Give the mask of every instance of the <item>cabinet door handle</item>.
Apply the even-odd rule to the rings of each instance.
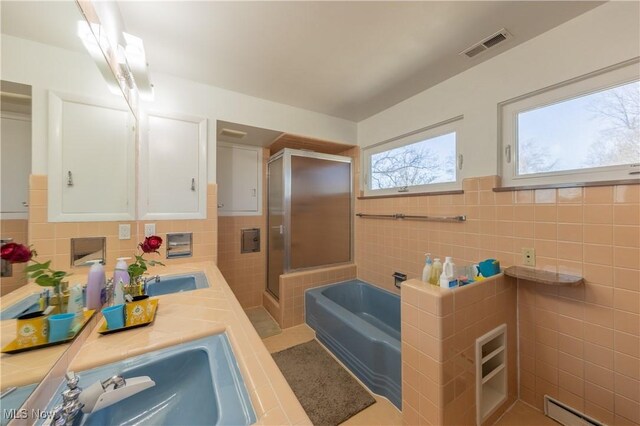
[[[67,185],[68,187],[72,187],[74,185],[73,180],[72,172],[70,171],[68,171],[67,178]]]
[[[195,178],[192,178],[191,185],[191,191],[196,191]]]

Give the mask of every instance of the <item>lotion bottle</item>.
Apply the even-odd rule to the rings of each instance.
[[[445,260],[440,278],[440,287],[445,288],[450,288],[450,282],[454,280],[455,276],[454,271],[455,265],[453,262],[452,257],[446,257]]]
[[[129,257],[123,257],[117,259],[117,265],[116,263],[113,279],[114,290],[113,305],[125,304],[124,291],[124,286],[130,284],[130,277],[128,272],[126,260],[132,259]]]
[[[106,301],[106,278],[102,261],[98,260],[94,260],[87,263],[92,263],[88,276],[87,285],[86,305],[88,309],[100,309]]]
[[[440,258],[435,258],[432,265],[431,270],[429,281],[430,284],[437,285],[439,284],[439,279],[442,272],[443,267]]]
[[[430,256],[431,254],[426,252],[426,256],[425,265],[423,269],[422,276],[422,281],[426,283],[429,282],[432,266],[433,263]]]

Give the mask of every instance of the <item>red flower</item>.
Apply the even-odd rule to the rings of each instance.
[[[161,237],[157,236],[150,236],[145,238],[144,242],[139,244],[139,246],[144,253],[158,253],[158,250],[161,246],[163,241]]]
[[[30,250],[27,246],[21,244],[13,243],[7,243],[0,248],[1,258],[11,263],[25,263],[31,260],[34,255],[35,255],[35,251]]]

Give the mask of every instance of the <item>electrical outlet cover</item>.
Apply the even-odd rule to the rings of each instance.
[[[145,237],[155,235],[156,231],[156,227],[155,224],[151,223],[153,224],[145,224],[144,227],[144,231]]]
[[[129,224],[120,224],[119,227],[119,239],[122,240],[126,240],[131,239],[131,225]]]
[[[523,265],[528,266],[535,266],[536,262],[535,257],[535,249],[533,248],[523,248],[522,251],[522,261]]]

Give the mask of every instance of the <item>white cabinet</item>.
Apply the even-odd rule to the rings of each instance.
[[[28,214],[27,210],[29,174],[31,169],[31,117],[25,115],[6,112],[2,112],[0,128],[1,150],[0,154],[1,164],[0,168],[2,187],[0,202],[1,209],[0,213],[3,219],[27,219]]]
[[[112,104],[108,102],[56,94],[49,92],[49,222],[80,221],[135,220],[135,125],[132,114],[120,102]]]
[[[140,186],[139,211],[141,219],[197,219],[206,218],[207,174],[206,165],[207,119],[184,116],[150,113],[142,118],[140,170]]]
[[[218,143],[217,158],[218,208],[219,215],[223,216],[244,215],[261,215],[262,205],[262,147],[256,147]]]

